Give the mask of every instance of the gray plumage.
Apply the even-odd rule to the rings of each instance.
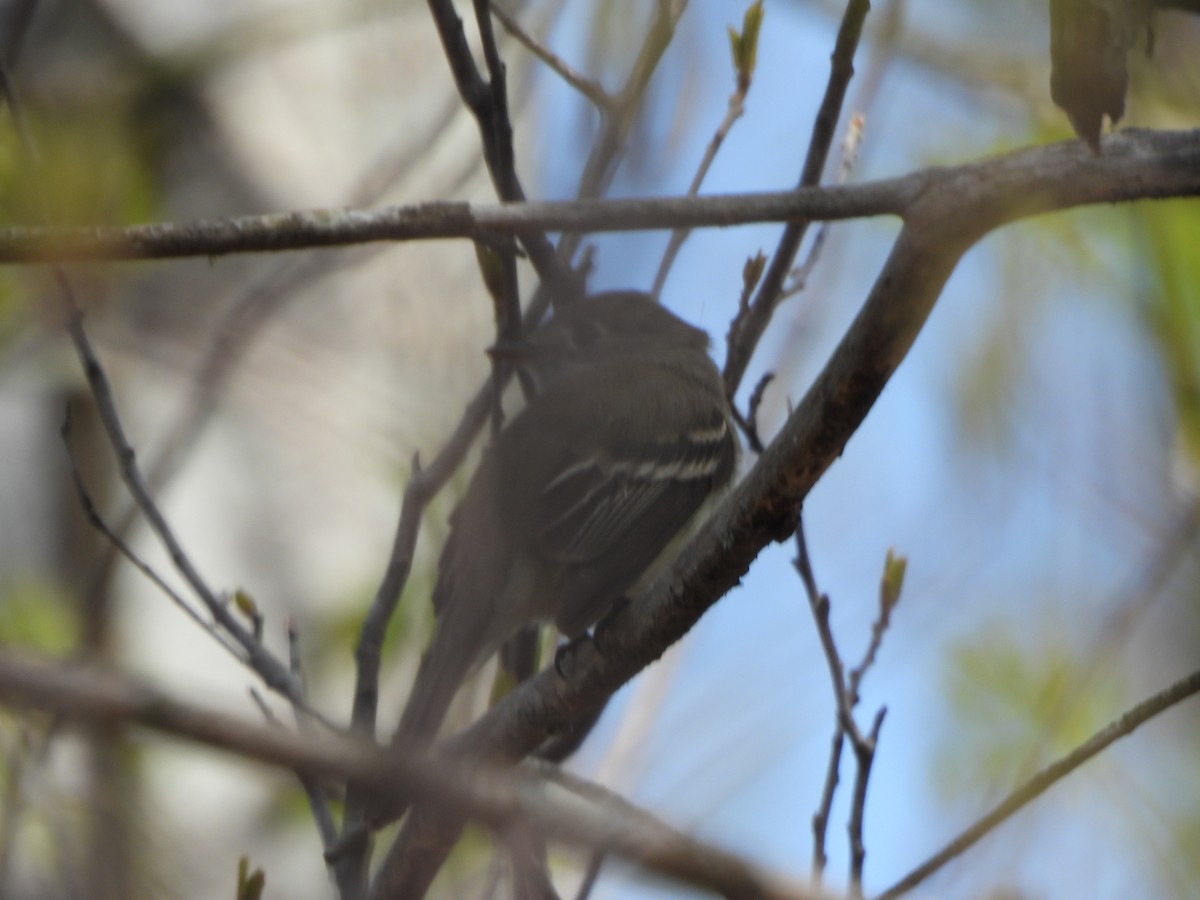
[[[433,600],[437,623],[396,734],[398,743],[432,740],[459,685],[512,635],[531,622],[550,621],[568,638],[582,634],[634,585],[709,497],[730,480],[736,457],[736,441],[720,375],[707,353],[708,336],[679,319],[644,294],[620,291],[577,302],[519,347],[502,350],[522,368],[537,392],[491,443],[451,520],[451,532],[440,558]]]

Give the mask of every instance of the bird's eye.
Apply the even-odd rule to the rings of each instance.
[[[596,324],[589,322],[577,322],[572,330],[572,342],[576,348],[585,348],[593,345],[601,338],[601,330]]]

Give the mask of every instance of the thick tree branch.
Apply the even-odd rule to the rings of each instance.
[[[1128,131],[1105,142],[1105,155],[1096,159],[1078,142],[1013,154],[974,166],[926,172],[905,211],[906,222],[860,313],[807,394],[753,468],[667,572],[661,574],[635,602],[624,607],[606,628],[604,656],[585,643],[575,653],[569,682],[552,669],[544,671],[495,706],[471,728],[445,745],[446,751],[515,761],[531,751],[565,725],[596,710],[611,694],[683,636],[712,604],[736,585],[764,546],[792,535],[801,502],[821,474],[837,458],[912,345],[961,255],[988,231],[1024,216],[1104,199],[1160,196],[1169,181],[1168,194],[1200,192],[1200,131],[1177,135],[1164,143],[1173,148],[1168,166],[1144,162],[1164,135]],[[383,866],[374,896],[386,896],[389,890],[420,891],[420,882],[398,881],[414,841],[421,840],[423,860],[436,863],[436,848],[447,852],[458,826],[433,823],[419,808],[409,818]]]
[[[478,239],[533,230],[595,232],[725,226],[794,219],[835,220],[883,215],[907,216],[914,205],[928,192],[956,192],[964,198],[963,210],[947,207],[941,213],[950,220],[976,216],[981,203],[1000,208],[998,224],[1024,216],[1080,205],[1200,194],[1200,130],[1168,132],[1128,129],[1103,138],[1101,155],[1093,156],[1079,140],[1020,150],[956,167],[932,168],[881,181],[791,191],[682,198],[653,198],[473,205],[459,202],[427,203],[376,210],[312,210],[180,223],[52,228],[13,226],[0,229],[0,263],[81,260],[155,259],[338,246],[360,243],[456,238]]]
[[[819,900],[820,893],[760,871],[739,858],[680,834],[637,808],[615,799],[598,802],[596,793],[583,800],[577,792],[568,793],[527,772],[501,772],[486,764],[459,765],[417,754],[398,754],[330,735],[295,735],[277,727],[252,724],[218,710],[184,703],[146,685],[94,665],[65,666],[59,661],[38,661],[0,649],[0,704],[50,711],[79,721],[109,725],[135,725],[318,778],[350,778],[414,800],[435,801],[442,807],[467,812],[498,831],[517,825],[571,844],[619,854],[651,870],[727,896]]]

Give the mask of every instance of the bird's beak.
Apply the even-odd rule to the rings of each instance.
[[[519,366],[528,362],[533,356],[533,349],[527,340],[510,341],[500,340],[485,349],[486,354],[496,362],[504,362]]]

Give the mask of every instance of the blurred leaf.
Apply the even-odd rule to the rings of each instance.
[[[756,66],[758,43],[764,12],[761,0],[755,0],[746,10],[743,17],[742,31],[738,33],[731,26],[728,30],[733,65],[737,73],[738,91],[744,95],[747,91]]]
[[[243,855],[239,860],[238,866],[236,900],[260,900],[265,886],[265,874],[261,868],[256,868],[253,872],[249,871],[249,858]]]
[[[742,277],[743,281],[743,297],[749,297],[757,286],[765,269],[767,258],[760,249],[754,256],[747,259],[743,267]]]
[[[482,277],[490,296],[497,297],[502,295],[504,288],[505,265],[503,257],[492,247],[481,241],[475,241],[473,244],[477,262]]]
[[[238,610],[243,616],[253,619],[259,618],[261,614],[257,605],[252,596],[241,588],[235,590],[233,597],[235,604]]]
[[[1142,0],[1050,0],[1051,39],[1051,97],[1066,112],[1077,134],[1097,150],[1105,114],[1115,123],[1124,113],[1127,84],[1127,59],[1130,51],[1147,26],[1150,7]]]
[[[35,138],[38,161],[36,175],[11,130],[0,139],[0,222],[7,224],[53,223],[58,224],[126,223],[151,219],[156,208],[156,184],[153,167],[145,152],[144,142],[119,109],[101,105],[93,110],[74,108],[69,116],[31,117],[30,129]]]
[[[19,646],[57,657],[69,651],[76,645],[78,625],[69,597],[53,584],[33,578],[17,578],[0,587],[0,644]]]
[[[1157,282],[1146,309],[1150,327],[1160,347],[1172,393],[1178,424],[1178,451],[1193,470],[1200,466],[1200,256],[1197,252],[1197,237],[1200,233],[1200,209],[1195,203],[1169,202],[1151,206],[1143,204],[1136,208],[1141,227],[1139,232],[1153,261],[1152,274]]]
[[[907,568],[907,557],[894,555],[893,549],[888,548],[880,588],[880,602],[885,612],[890,613],[895,607],[899,600]]]
[[[951,647],[945,684],[954,731],[936,756],[937,787],[949,797],[977,796],[1010,787],[1050,759],[1072,749],[1109,721],[1120,706],[1116,691],[1093,679],[1090,665],[1076,657],[1065,641],[1058,641],[1045,634],[1032,627],[1018,636],[1003,627],[987,626],[976,636]]]

